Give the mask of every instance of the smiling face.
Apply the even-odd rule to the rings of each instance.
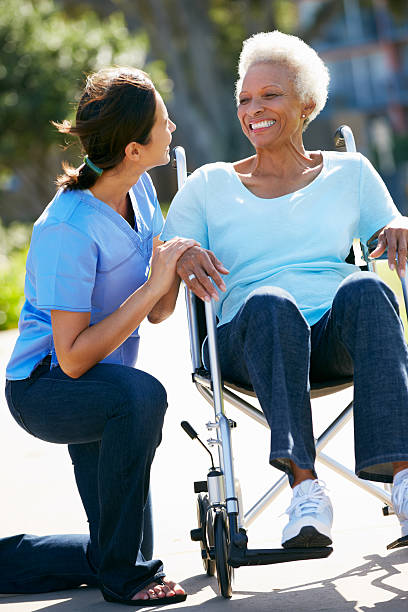
[[[259,63],[251,66],[244,77],[239,95],[239,103],[237,113],[243,131],[255,148],[283,145],[286,141],[295,145],[301,137],[304,120],[303,114],[307,116],[310,111],[310,106],[300,100],[295,90],[290,69],[283,64],[269,63]]]
[[[172,133],[176,130],[176,125],[169,119],[166,107],[159,93],[156,91],[156,106],[155,121],[150,134],[149,143],[142,145],[143,153],[143,163],[147,169],[162,165],[166,165],[170,160],[170,145],[172,138]]]

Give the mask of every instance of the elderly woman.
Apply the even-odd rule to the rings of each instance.
[[[191,248],[179,259],[177,270],[190,289],[203,299],[217,299],[218,339],[222,374],[228,379],[254,388],[271,429],[270,464],[287,472],[293,489],[293,500],[287,511],[290,519],[283,532],[283,547],[324,546],[331,543],[332,505],[314,469],[315,454],[308,381],[322,381],[353,374],[356,471],[360,478],[393,483],[393,504],[405,536],[408,532],[408,356],[395,295],[375,274],[361,272],[345,261],[354,237],[365,243],[372,237],[379,236],[378,246],[371,255],[379,256],[387,249],[390,268],[397,264],[399,274],[404,276],[408,235],[408,221],[399,214],[381,178],[363,155],[305,150],[301,134],[326,104],[329,72],[315,51],[298,38],[275,32],[257,34],[244,42],[239,64],[239,78],[236,89],[239,122],[244,133],[255,149],[255,155],[233,163],[215,162],[194,171],[173,201],[161,239],[168,240],[177,235],[197,240],[201,246]]]

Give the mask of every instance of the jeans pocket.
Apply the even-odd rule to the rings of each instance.
[[[28,428],[24,422],[20,412],[16,407],[13,401],[12,394],[12,389],[13,381],[7,381],[5,390],[7,403],[8,403],[9,409],[12,416],[19,426],[23,429],[28,433],[36,437]]]

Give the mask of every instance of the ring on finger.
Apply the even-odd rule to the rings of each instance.
[[[192,280],[196,278],[196,275],[193,273],[192,273],[188,276],[188,280],[192,281]]]

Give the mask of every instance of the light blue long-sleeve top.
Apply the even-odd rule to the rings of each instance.
[[[145,172],[129,192],[135,217],[135,228],[131,227],[123,217],[107,204],[97,199],[89,192],[77,190],[69,191],[60,190],[35,223],[26,265],[25,300],[19,320],[19,335],[6,371],[6,379],[17,380],[27,378],[39,362],[51,353],[51,366],[58,364],[53,341],[50,311],[55,310],[91,313],[90,325],[97,323],[113,312],[138,288],[147,280],[149,272],[153,237],[159,235],[163,227],[164,222],[154,187],[149,175]],[[138,329],[102,362],[135,366],[139,344],[139,333]]]
[[[261,198],[254,195],[242,184],[231,163],[219,162],[203,166],[192,174],[172,202],[161,238],[167,241],[176,235],[197,240],[205,248],[212,250],[230,272],[224,276],[226,292],[220,292],[216,310],[220,326],[230,321],[251,292],[259,287],[271,285],[285,289],[294,297],[298,306],[310,325],[318,321],[331,306],[336,291],[341,281],[359,268],[345,262],[354,238],[359,238],[364,244],[377,231],[399,214],[383,181],[369,161],[360,153],[343,153],[322,151],[323,165],[321,172],[310,184],[292,193],[277,198]]]

